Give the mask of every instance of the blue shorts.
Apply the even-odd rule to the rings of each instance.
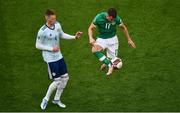
[[[57,61],[53,62],[51,62],[47,63],[48,67],[49,79],[54,79],[59,77],[65,74],[67,74],[67,67],[63,58]]]

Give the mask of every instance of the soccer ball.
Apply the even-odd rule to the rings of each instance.
[[[116,57],[117,58],[112,59],[111,62],[112,64],[115,69],[120,69],[122,66],[122,60],[121,59]]]

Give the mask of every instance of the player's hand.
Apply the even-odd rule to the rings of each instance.
[[[83,33],[83,32],[78,31],[75,35],[75,37],[76,39],[80,38]]]
[[[59,45],[58,47],[57,45],[53,47],[53,52],[58,52],[60,50]]]
[[[135,43],[131,40],[128,40],[128,45],[129,43],[130,47],[135,48],[136,48],[136,47]]]
[[[89,43],[93,46],[95,42],[94,38],[90,38],[89,41]]]

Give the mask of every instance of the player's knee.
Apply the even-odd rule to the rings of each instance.
[[[69,78],[68,74],[67,76],[63,77],[63,80],[66,82],[68,82]]]
[[[59,80],[54,80],[53,83],[55,87],[59,87],[57,86],[61,83],[60,82]]]
[[[66,86],[68,82],[69,78],[68,74],[66,74],[63,76],[62,77],[61,81],[62,79],[62,83],[61,87],[63,90]]]
[[[94,53],[98,51],[99,50],[95,47],[92,47],[92,53]]]
[[[60,77],[63,78],[67,80],[69,80],[69,76],[68,73],[65,74]]]

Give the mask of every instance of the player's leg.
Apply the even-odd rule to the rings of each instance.
[[[58,65],[58,61],[54,62],[52,62],[47,64],[48,66],[49,79],[52,79],[53,81],[49,86],[49,87],[45,96],[42,101],[40,106],[42,110],[43,109],[44,110],[46,108],[50,97],[57,87],[59,83],[59,81],[54,80],[54,78],[58,78],[59,76],[58,68],[59,66]]]
[[[48,90],[45,97],[43,99],[41,103],[41,109],[44,110],[47,106],[49,99],[54,90],[56,89],[58,85],[58,81],[53,81],[49,86]]]
[[[107,56],[109,59],[113,59],[117,57],[118,53],[118,44],[114,44],[110,46],[107,48]]]
[[[53,103],[56,104],[62,108],[65,108],[67,106],[61,102],[61,99],[60,99],[63,92],[68,82],[69,78],[67,70],[67,67],[65,63],[64,59],[61,59],[59,62],[60,68],[59,69],[61,76],[62,77],[58,78],[60,82],[59,83],[57,87],[56,93],[54,98]]]
[[[119,44],[117,36],[113,37],[110,41],[109,39],[109,43],[107,47],[107,56],[109,59],[113,59],[117,57],[118,56],[118,52]]]
[[[113,37],[109,39],[108,38],[107,49],[107,57],[110,59],[112,59],[116,57],[117,55],[119,44],[117,36],[115,36]],[[109,69],[107,75],[112,73],[111,69],[110,71]],[[114,70],[113,66],[112,67]]]
[[[68,74],[66,74],[62,76],[60,81],[61,81],[59,85],[58,84],[56,92],[53,102],[52,100],[53,103],[58,105],[59,107],[64,108],[67,106],[61,102],[61,99],[60,99],[65,87],[66,87],[67,83],[69,79],[69,78]]]
[[[107,50],[106,48],[107,52],[107,57],[110,59],[115,59],[113,58],[117,57],[118,53],[119,43],[117,36],[115,36],[109,39],[106,40],[108,40],[107,43],[108,41],[107,46]],[[105,65],[103,65],[105,64],[101,65],[101,70],[105,69]]]
[[[110,67],[111,66],[110,62],[106,57],[101,51],[103,51],[106,47],[105,42],[101,39],[99,37],[96,41],[96,42],[92,48],[92,52],[99,60],[100,61],[104,64]]]
[[[102,39],[98,38],[96,41],[96,42],[92,48],[92,53],[104,64],[108,67],[109,67],[109,72],[111,72],[106,74],[109,75],[112,73],[113,70],[112,67],[110,60],[100,51],[103,51],[106,47],[106,41]]]

